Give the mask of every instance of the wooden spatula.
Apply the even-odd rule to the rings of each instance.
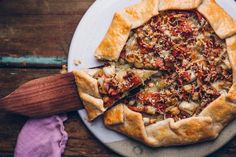
[[[34,118],[43,117],[75,110],[82,108],[82,103],[77,92],[77,88],[74,77],[72,73],[68,73],[66,74],[62,74],[46,77],[41,78],[30,81],[24,84],[17,89],[13,92],[4,98],[0,99],[0,109],[8,111],[14,113]]]

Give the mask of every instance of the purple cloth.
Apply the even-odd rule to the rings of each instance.
[[[60,157],[61,155],[64,151],[66,143],[68,139],[68,134],[65,132],[63,122],[68,118],[65,116],[52,116],[52,117],[41,119],[36,119],[28,120],[22,129],[18,137],[17,144],[15,150],[15,157]]]

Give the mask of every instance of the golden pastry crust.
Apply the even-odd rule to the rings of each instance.
[[[159,0],[159,11],[172,10],[186,10],[195,9],[201,4],[202,0],[180,0],[182,1],[176,0]]]
[[[82,70],[74,70],[73,73],[74,74],[76,83],[78,88],[78,92],[80,97],[83,102],[85,108],[88,114],[88,118],[90,122],[91,121],[93,120],[104,112],[106,109],[103,104],[103,101],[100,96],[98,89],[98,84],[96,79],[92,78],[89,74]]]
[[[124,46],[129,36],[130,32],[132,28],[135,28],[140,26],[146,22],[152,17],[158,14],[158,0],[142,0],[141,2],[132,6],[126,8],[122,11],[120,12],[116,12],[114,16],[111,24],[105,36],[95,52],[95,55],[97,59],[113,61],[117,61]]]
[[[98,89],[98,85],[97,80],[93,78],[88,74],[84,71],[80,70],[81,71],[76,70],[74,71],[73,72],[73,73],[76,79],[76,83],[78,87],[80,87],[79,89],[81,92],[88,93],[88,94],[93,96],[99,98],[100,96]]]
[[[158,14],[158,0],[142,0],[142,1],[134,5],[128,7],[123,10],[124,15],[131,24],[132,25],[132,29],[140,26],[147,22],[150,18]]]
[[[228,101],[227,101],[226,97],[222,95],[217,99],[214,101],[199,114],[200,117],[207,117],[207,116],[211,117],[214,123],[213,129],[219,134],[222,129],[235,117],[236,111],[236,105]],[[232,91],[232,88],[231,89]]]
[[[100,44],[96,50],[95,55],[97,58],[98,59],[103,59],[112,61],[118,59],[121,51],[127,40],[131,29],[131,25],[130,23],[121,13],[117,12],[116,12],[114,16],[111,24],[108,30],[108,31]]]
[[[103,114],[106,109],[104,108],[103,101],[102,99],[96,98],[81,91],[79,93],[80,97],[82,100],[85,108],[88,114],[88,119],[91,121],[98,117],[99,115]]]
[[[232,81],[236,82],[236,35],[233,36],[226,39],[227,49],[228,54],[230,62],[232,66],[233,74],[233,78],[234,80]]]
[[[151,146],[158,147],[162,146],[179,145],[195,143],[201,141],[214,138],[216,135],[213,129],[212,128],[212,122],[211,118],[207,117],[192,117],[187,119],[186,119],[176,122],[174,122],[174,120],[170,118],[158,123],[150,125],[151,126],[146,127],[147,135],[148,133],[149,143],[147,143]]]
[[[137,112],[131,111],[127,106],[123,104],[119,104],[119,106],[115,106],[112,110],[116,110],[117,107],[123,106],[124,111],[119,113],[123,113],[124,119],[122,123],[116,124],[115,121],[116,120],[107,122],[107,119],[113,119],[114,114],[110,114],[111,110],[107,111],[104,117],[104,121],[105,125],[113,130],[120,132],[137,140],[141,141],[146,144],[153,147],[157,147],[175,145],[180,145],[189,144],[212,139],[216,138],[220,132],[231,120],[235,118],[236,114],[236,105],[226,100],[225,96],[223,95],[214,101],[197,116],[181,120],[176,122],[171,118],[166,119],[147,126],[145,126],[142,118],[142,114]]]
[[[118,105],[115,107],[110,109],[110,111],[105,113],[105,114],[107,118],[103,120],[106,120],[104,121],[106,125],[116,125],[120,124],[124,122],[124,106],[122,105]]]
[[[129,136],[137,140],[144,141],[146,141],[147,135],[145,129],[144,123],[142,119],[142,115],[129,109],[128,108],[128,107],[123,104],[119,104],[108,111],[104,114],[104,122],[106,126],[114,130]],[[122,107],[123,109],[123,113],[122,113],[124,118],[122,123],[115,125],[116,123],[115,116],[113,111],[117,109],[115,108],[120,108]],[[122,112],[118,113],[121,114],[121,113]],[[115,118],[112,118],[113,117]]]
[[[236,103],[236,83],[234,83],[228,93],[226,98],[228,99],[226,100],[230,100],[229,101],[234,103],[235,105]]]
[[[236,33],[236,25],[232,17],[227,14],[215,1],[216,0],[203,0],[203,2],[197,9],[200,13],[204,15],[218,36],[222,39],[224,39]]]

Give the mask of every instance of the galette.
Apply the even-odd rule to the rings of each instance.
[[[184,145],[212,139],[216,138],[227,124],[235,118],[236,113],[236,23],[214,0],[144,0],[115,13],[108,31],[96,50],[95,57],[100,60],[107,62],[105,66],[97,69],[79,70],[74,72],[80,96],[83,101],[88,114],[89,120],[93,120],[100,115],[104,113],[104,123],[107,127],[153,147],[176,145]]]

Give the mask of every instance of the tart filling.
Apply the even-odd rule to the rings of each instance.
[[[137,68],[142,68],[159,70],[162,72],[162,76],[152,80],[139,92],[123,101],[131,110],[143,113],[145,125],[148,125],[167,118],[172,118],[176,121],[197,115],[209,104],[223,94],[227,93],[232,84],[232,69],[228,58],[225,41],[221,39],[215,34],[213,29],[203,16],[199,12],[195,11],[165,11],[154,17],[142,26],[132,31],[128,40],[120,56],[119,62],[123,64],[127,63],[132,65]]]
[[[129,38],[121,54],[119,61],[122,63],[126,62],[132,64],[137,68],[158,69],[166,71],[174,71],[182,64],[181,66],[186,66],[189,62],[193,62],[200,59],[206,59],[207,63],[211,65],[217,65],[221,60],[225,61],[227,66],[230,66],[226,54],[226,46],[225,42],[218,37],[214,32],[210,25],[204,17],[197,11],[165,11],[150,19],[147,23],[140,27],[131,31]],[[177,64],[178,67],[174,66]]]
[[[142,81],[140,77],[138,76],[133,72],[128,70],[129,71],[122,71],[116,70],[114,65],[106,67],[103,67],[105,68],[99,70],[95,73],[94,78],[98,80],[99,93],[102,95],[105,107],[111,107],[114,102],[122,97],[123,93],[132,88],[141,84],[142,84]]]
[[[227,93],[230,88],[232,84],[232,78],[230,74],[226,74],[224,77],[221,73],[214,74],[218,77],[213,81],[205,81],[204,77],[200,77],[198,74],[194,80],[186,79],[186,77],[181,78],[177,72],[172,75],[164,75],[159,78],[153,79],[142,89],[139,92],[123,101],[123,103],[127,105],[129,109],[143,114],[145,124],[148,125],[156,122],[157,121],[163,120],[168,118],[172,118],[176,121],[198,115],[205,107],[216,99],[222,94]]]
[[[129,91],[138,86],[143,84],[144,81],[149,78],[152,74],[156,73],[155,71],[145,70],[136,70],[124,65],[125,66],[114,65],[116,64],[113,64],[106,66],[101,69],[97,69],[93,76],[98,82],[98,89],[101,96],[103,100],[105,108],[106,107],[111,107],[114,103],[127,95]]]

